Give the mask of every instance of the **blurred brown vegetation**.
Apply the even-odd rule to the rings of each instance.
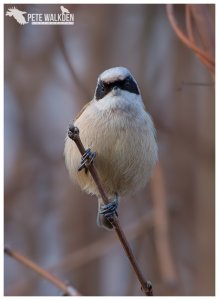
[[[75,26],[47,26],[19,25],[11,18],[5,16],[4,52],[5,62],[5,100],[4,104],[5,126],[4,132],[5,152],[5,243],[18,250],[65,281],[73,285],[84,295],[142,295],[134,274],[115,235],[100,229],[96,225],[97,202],[95,198],[85,194],[70,182],[64,163],[63,154],[64,139],[68,125],[83,105],[93,97],[97,77],[103,70],[115,66],[124,66],[130,69],[139,84],[146,107],[154,119],[159,147],[159,164],[150,183],[144,190],[121,202],[119,212],[121,222],[144,274],[153,283],[155,295],[214,295],[215,291],[215,153],[215,116],[214,85],[211,72],[190,49],[179,40],[170,25],[164,5],[65,5],[75,16]],[[5,295],[59,295],[59,290],[10,258],[5,257]],[[16,5],[20,9],[29,13],[59,13],[59,5]],[[175,15],[180,24],[184,24],[185,5],[175,5]],[[214,5],[201,5],[209,13],[214,29]],[[5,4],[5,11],[11,6]]]

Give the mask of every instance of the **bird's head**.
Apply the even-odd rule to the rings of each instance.
[[[139,89],[137,83],[132,75],[128,69],[123,67],[116,67],[109,69],[100,74],[98,78],[97,84],[95,92],[95,99],[98,101],[105,98],[107,96],[120,96],[124,95],[128,93],[136,95],[140,95]]]

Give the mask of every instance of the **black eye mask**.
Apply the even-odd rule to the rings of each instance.
[[[121,89],[122,90],[128,91],[131,93],[133,93],[139,95],[139,91],[137,85],[133,79],[130,76],[122,80],[115,81],[111,83],[107,83],[101,80],[98,81],[98,84],[96,89],[95,96],[96,100],[100,100],[101,99],[109,93],[115,86]]]

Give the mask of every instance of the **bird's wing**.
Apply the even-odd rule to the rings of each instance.
[[[77,115],[74,120],[75,121],[79,118],[86,109],[91,103],[91,101],[87,103],[81,110]]]

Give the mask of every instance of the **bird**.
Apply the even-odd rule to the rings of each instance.
[[[81,158],[79,151],[75,144],[71,138],[71,125],[66,136],[64,149],[65,163],[72,180],[78,183],[82,190],[90,194],[97,196],[98,202],[98,206],[97,225],[109,230],[113,227],[109,220],[109,216],[116,214],[118,205],[121,198],[125,196],[132,195],[138,190],[144,187],[152,175],[155,166],[158,159],[158,149],[156,139],[156,131],[151,117],[145,109],[139,87],[136,81],[128,69],[124,67],[114,67],[104,71],[99,75],[93,99],[85,105],[73,121],[73,124],[79,129],[81,141],[87,149],[85,155]],[[104,204],[97,187],[86,167],[85,163],[86,159],[94,163],[110,203],[106,205]]]
[[[26,17],[22,16],[28,12],[18,10],[16,7],[12,7],[11,9],[10,7],[6,13],[6,16],[12,17],[13,16],[16,21],[20,24],[23,25],[28,23],[25,19],[25,18]]]
[[[63,6],[60,6],[60,8],[63,14],[66,13],[70,13],[68,9]]]

